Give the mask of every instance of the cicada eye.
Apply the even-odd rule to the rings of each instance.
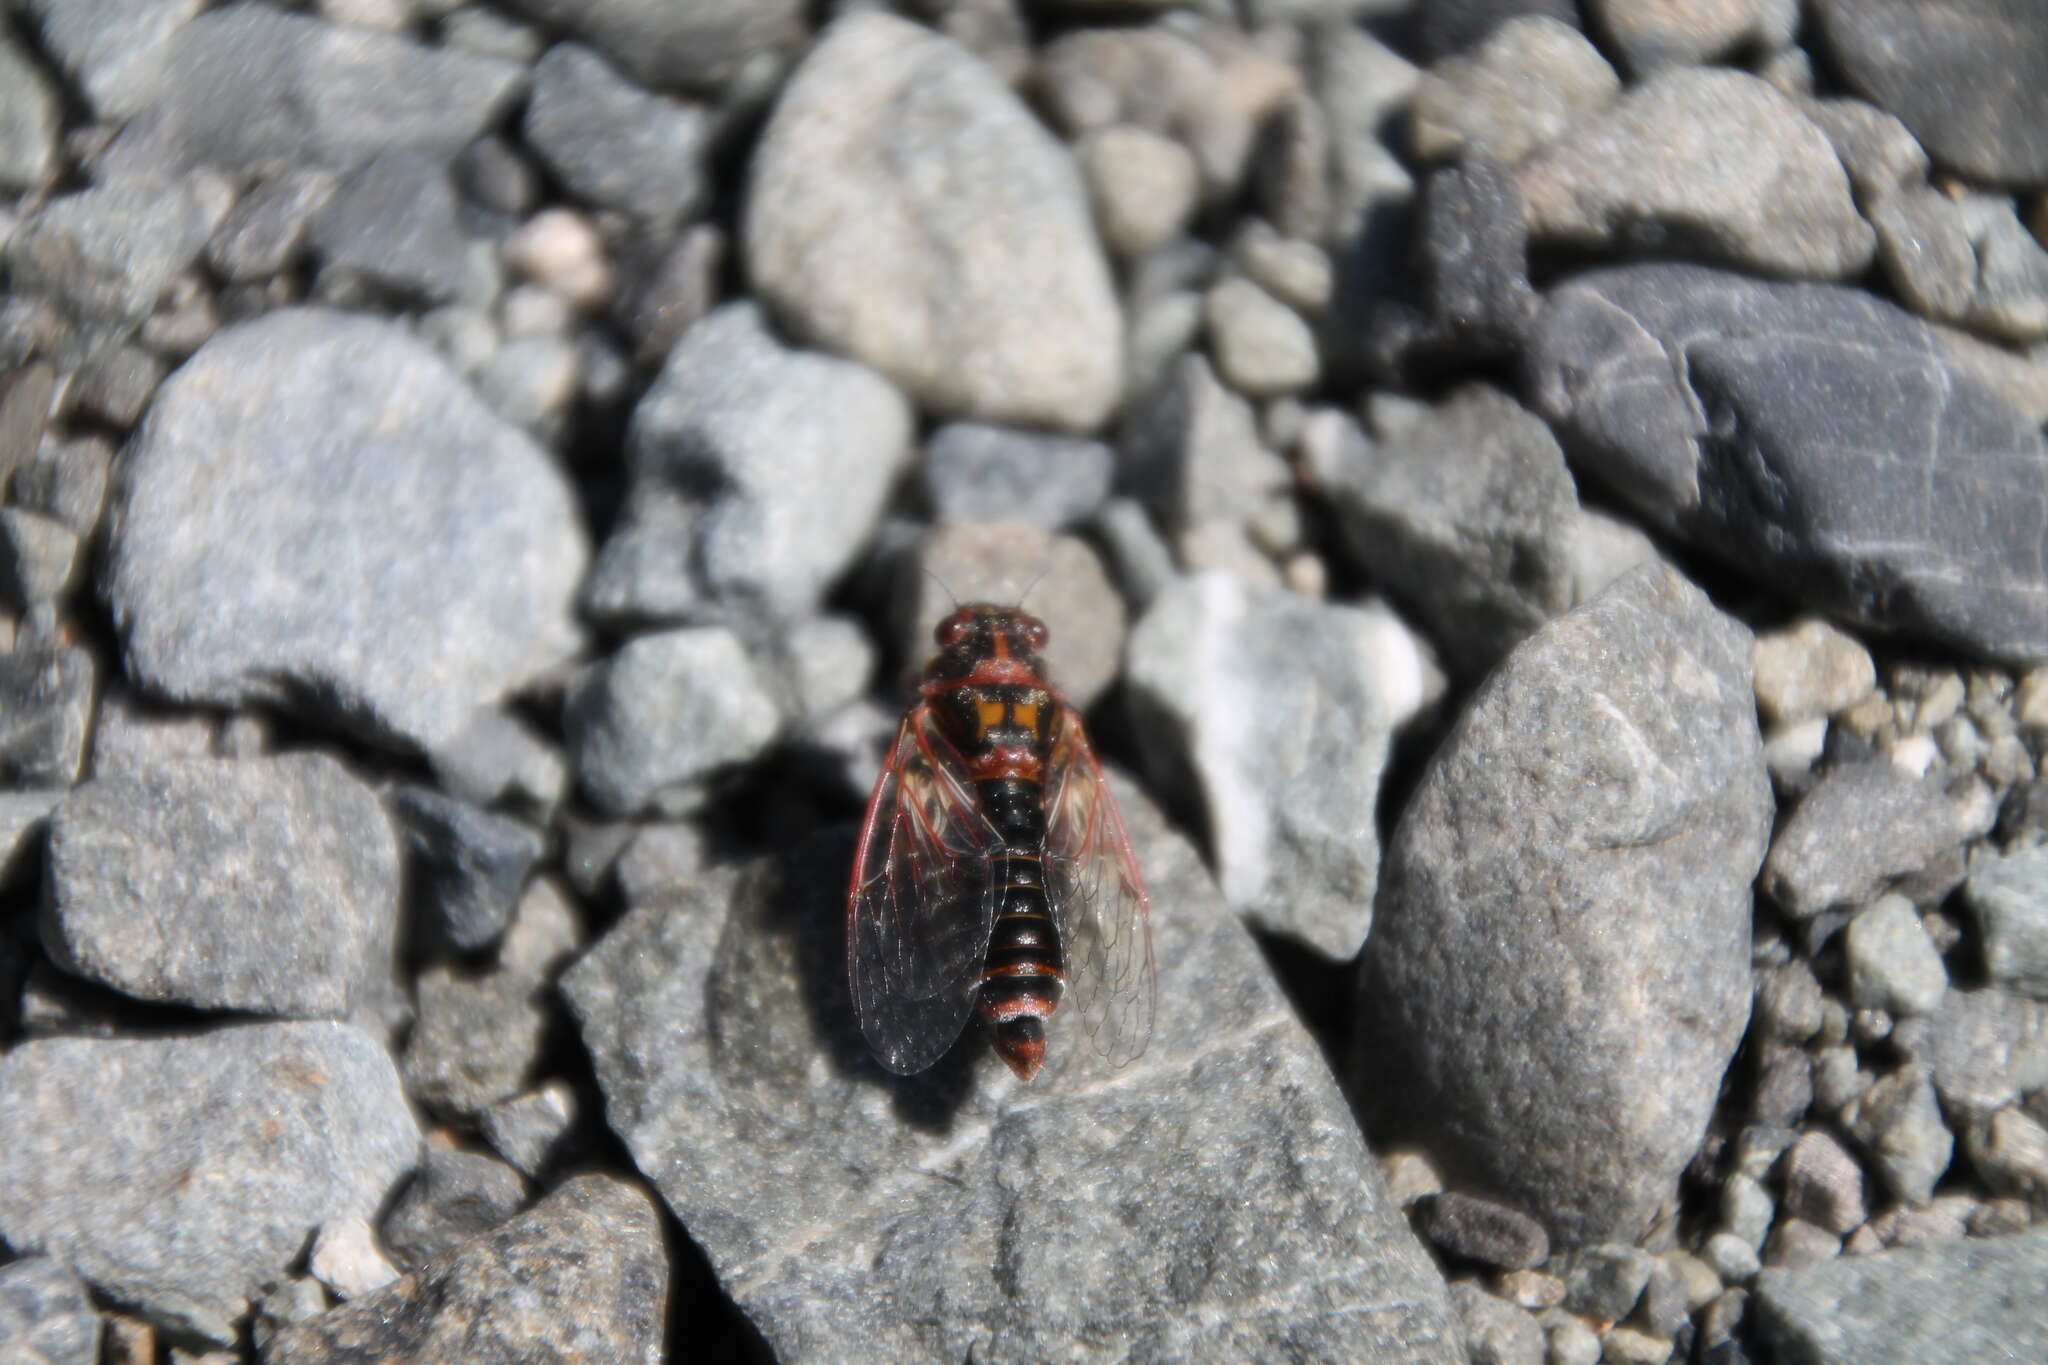
[[[1034,618],[1026,617],[1021,621],[1021,634],[1028,648],[1034,652],[1043,649],[1050,634],[1043,623]]]
[[[942,649],[950,649],[962,643],[968,636],[972,628],[972,619],[968,612],[961,611],[951,615],[939,622],[934,632],[935,641]]]

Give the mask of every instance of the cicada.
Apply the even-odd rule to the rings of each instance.
[[[918,700],[904,716],[867,807],[847,897],[846,946],[852,997],[863,1033],[884,1067],[903,1075],[927,1069],[949,1049],[973,1014],[987,1026],[996,1053],[1027,1082],[1044,1064],[1046,1020],[1069,998],[1099,1052],[1119,1067],[1142,1054],[1149,1041],[1157,994],[1147,898],[1120,813],[1076,712],[1045,679],[1040,654],[1048,637],[1045,625],[1020,609],[978,604],[956,609],[934,631],[939,651],[925,670]]]

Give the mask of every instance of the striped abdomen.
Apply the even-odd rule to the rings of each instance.
[[[1057,1008],[1064,982],[1063,954],[1047,899],[1043,861],[1044,813],[1038,783],[1014,777],[978,782],[984,811],[1004,839],[1005,847],[990,859],[1001,890],[996,918],[974,1008],[990,1029],[995,1049],[1022,1079],[1030,1079],[1042,1064],[1045,1046],[1043,1022]]]

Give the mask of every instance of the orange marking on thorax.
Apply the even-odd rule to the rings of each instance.
[[[1042,781],[1043,763],[1027,746],[1004,746],[991,748],[981,753],[967,757],[968,776],[977,781],[1005,778],[1018,778],[1036,783]]]

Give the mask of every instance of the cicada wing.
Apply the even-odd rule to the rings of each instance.
[[[1148,900],[1122,818],[1076,713],[1062,701],[1048,765],[1046,863],[1051,905],[1066,955],[1068,971],[1062,1008],[1078,1012],[1098,1051],[1114,1065],[1122,1066],[1142,1054],[1149,1043],[1156,1007],[1156,970],[1152,951]]]
[[[998,895],[990,854],[1001,840],[980,808],[959,753],[936,727],[928,707],[921,703],[906,715],[869,802],[849,888],[846,931],[849,978],[857,1018],[872,1049],[889,1070],[906,1075],[929,1067],[954,1043],[966,1021],[987,954]]]

